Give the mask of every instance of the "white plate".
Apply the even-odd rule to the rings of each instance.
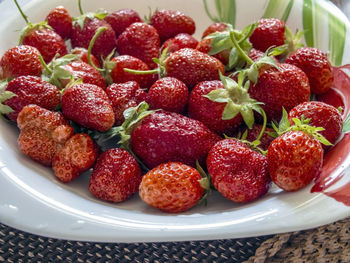
[[[65,239],[114,242],[160,241],[206,240],[211,239],[236,238],[263,235],[312,228],[350,216],[350,208],[321,193],[310,194],[311,186],[295,193],[287,193],[274,188],[261,200],[245,205],[237,205],[215,194],[209,198],[207,207],[200,205],[183,214],[165,214],[149,207],[140,201],[137,195],[123,204],[112,204],[99,201],[92,197],[88,190],[89,173],[68,184],[62,184],[55,179],[51,170],[35,163],[21,154],[18,149],[16,140],[18,135],[18,128],[0,120],[0,221],[10,226],[39,235]],[[295,0],[289,16],[288,23],[294,32],[295,28],[303,29],[311,24],[303,23],[303,18],[311,18],[314,31],[308,32],[308,41],[312,40],[315,45],[324,50],[331,50],[332,61],[337,64],[345,64],[350,62],[350,55],[346,49],[342,56],[332,41],[328,41],[330,36],[342,34],[342,27],[349,31],[350,25],[343,14],[330,3],[323,1],[304,1],[312,4],[309,12],[303,12],[303,1]],[[142,15],[148,14],[148,7],[155,7],[181,10],[194,18],[197,24],[197,37],[211,22],[204,11],[203,2],[199,0],[181,0],[167,1],[153,0],[113,1],[103,0],[97,1],[83,0],[84,9],[91,11],[103,6],[110,11],[128,7],[136,10]],[[280,1],[277,10],[272,4],[277,1],[248,0],[238,0],[236,4],[236,25],[240,28],[264,15],[281,17],[285,9],[291,1]],[[19,30],[24,24],[12,2],[7,0],[0,4],[1,13],[0,36],[0,54],[17,43]],[[76,1],[34,0],[19,3],[30,2],[24,6],[24,10],[34,22],[42,20],[51,8],[63,3],[73,15],[77,15]],[[349,158],[340,163],[335,175],[344,172],[343,183],[350,177]],[[328,26],[328,13],[339,19],[336,33],[333,26]],[[216,17],[216,12],[213,2],[209,0],[211,13]],[[349,47],[349,32],[344,43]],[[235,1],[219,0],[223,4]],[[337,37],[338,49],[342,38]],[[225,18],[226,5],[221,16]]]

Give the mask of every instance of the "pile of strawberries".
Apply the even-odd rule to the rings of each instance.
[[[244,203],[255,200],[267,193],[272,182],[286,191],[295,191],[304,187],[320,174],[324,154],[338,139],[342,132],[341,110],[314,99],[317,95],[327,93],[333,82],[332,67],[325,53],[315,48],[300,46],[301,33],[293,35],[283,21],[276,19],[262,19],[239,31],[228,24],[215,23],[207,27],[200,42],[192,36],[196,28],[193,19],[179,11],[157,10],[144,22],[135,10],[125,9],[109,13],[84,13],[79,2],[81,16],[72,18],[64,7],[60,6],[51,11],[44,22],[33,25],[21,11],[28,25],[22,32],[19,45],[6,51],[0,61],[0,110],[7,120],[15,122],[20,130],[18,141],[19,149],[35,161],[52,168],[58,180],[67,183],[91,169],[89,190],[95,197],[112,202],[122,202],[138,191],[141,199],[150,205],[167,212],[181,212],[191,208],[207,196],[211,189],[219,191],[223,196],[235,202]]]

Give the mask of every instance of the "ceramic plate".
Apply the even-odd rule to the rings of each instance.
[[[295,193],[287,193],[273,187],[267,195],[258,201],[243,205],[239,205],[225,199],[216,193],[209,197],[208,206],[200,205],[185,213],[177,214],[165,214],[149,207],[140,201],[137,195],[122,204],[112,204],[99,201],[92,197],[88,190],[89,173],[85,174],[70,184],[62,184],[56,180],[51,170],[35,163],[21,154],[17,147],[18,129],[1,119],[0,124],[0,221],[10,226],[39,235],[65,239],[114,242],[159,241],[202,240],[246,237],[285,232],[312,228],[344,218],[350,215],[348,182],[350,177],[349,135],[345,135],[335,148],[327,154],[322,175],[308,187]],[[231,23],[240,28],[262,17],[277,17],[285,20],[292,30],[305,30],[305,43],[329,52],[329,56],[335,67],[350,63],[350,51],[344,47],[350,45],[350,25],[345,16],[333,5],[327,1],[317,0],[268,0],[221,0],[204,2],[200,0],[180,0],[168,1],[152,0],[114,1],[102,0],[98,1],[83,0],[84,9],[90,11],[103,7],[110,11],[125,8],[135,9],[142,15],[147,15],[149,11],[148,7],[157,8],[178,9],[192,16],[196,22],[197,28],[196,36],[200,37],[204,29],[215,19]],[[0,18],[0,55],[18,42],[18,30],[24,26],[24,22],[18,13],[12,1],[6,0],[0,4],[1,13]],[[77,1],[67,0],[62,1],[54,0],[19,1],[33,22],[42,21],[51,8],[60,4],[65,5],[72,15],[78,15]],[[335,86],[330,95],[322,98],[336,104],[345,104],[344,115],[348,112],[349,95],[347,88],[350,82],[347,76],[348,67],[336,68],[336,79]]]

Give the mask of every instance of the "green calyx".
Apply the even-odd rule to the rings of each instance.
[[[262,113],[261,104],[263,104],[251,98],[250,97],[248,91],[250,84],[249,80],[244,83],[245,78],[243,72],[238,72],[238,83],[231,78],[223,76],[220,72],[220,78],[224,86],[224,89],[217,89],[212,91],[208,94],[203,96],[212,101],[222,103],[226,103],[223,113],[222,118],[224,120],[228,120],[234,118],[239,112],[242,116],[244,121],[249,128],[252,128],[254,121],[254,115],[253,110],[257,111],[258,113]]]
[[[290,124],[287,111],[283,108],[282,118],[281,119],[278,125],[274,123],[273,121],[272,126],[276,133],[274,134],[270,134],[271,136],[276,137],[277,137],[290,131],[302,131],[312,137],[316,139],[321,143],[327,146],[332,146],[333,144],[329,142],[326,138],[319,133],[319,132],[324,130],[324,128],[322,127],[317,127],[311,126],[309,125],[310,119],[305,119],[302,115],[301,119],[295,118],[292,119],[294,123],[293,125]]]
[[[196,161],[196,169],[199,173],[201,175],[201,179],[199,180],[198,181],[200,185],[204,190],[204,193],[198,203],[203,203],[203,201],[206,206],[207,204],[207,198],[211,192],[211,185],[210,180],[211,182],[210,175],[206,173],[199,163],[197,159]]]
[[[97,10],[95,13],[93,12],[84,13],[81,7],[81,3],[80,0],[78,2],[79,6],[79,10],[81,15],[73,18],[73,26],[77,24],[78,24],[81,30],[83,30],[86,19],[90,19],[91,20],[95,18],[102,20],[108,15],[108,12],[106,10],[102,9]]]
[[[6,91],[7,83],[8,85],[9,80],[5,79],[6,80],[0,80],[0,115],[7,114],[8,114],[14,111],[10,106],[2,104],[5,102],[5,101],[15,96],[17,96],[16,94],[10,91]]]

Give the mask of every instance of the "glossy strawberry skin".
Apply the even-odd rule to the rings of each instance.
[[[80,61],[74,61],[64,66],[62,66],[63,68],[69,71],[76,80],[81,79],[84,83],[96,85],[104,89],[106,88],[106,84],[104,79],[100,73],[94,68],[88,64],[84,62]]]
[[[297,118],[301,119],[302,115],[306,119],[311,119],[309,125],[317,127],[322,127],[326,130],[320,132],[328,141],[334,144],[341,134],[343,126],[342,116],[339,110],[332,106],[328,104],[322,102],[316,101],[310,101],[298,105],[288,112],[289,122],[293,123],[293,118]],[[322,145],[325,149],[328,147]]]
[[[95,142],[91,138],[90,136],[84,133],[80,133],[74,135],[67,140],[62,148],[56,151],[52,161],[52,167],[54,171],[56,177],[62,182],[68,183],[69,182],[76,178],[84,172],[90,169],[94,164],[97,158],[98,154],[98,148]]]
[[[147,95],[145,91],[141,89],[138,83],[134,81],[129,81],[124,83],[114,83],[106,88],[106,92],[111,102],[114,111],[115,117],[115,125],[121,125],[124,121],[123,112],[127,109],[131,107],[135,107],[141,102],[146,100]]]
[[[22,44],[32,46],[37,48],[44,59],[45,63],[49,63],[58,53],[59,57],[63,56],[67,54],[67,49],[63,40],[60,35],[59,35],[54,31],[50,29],[46,28],[36,29],[30,31],[25,35],[23,39]]]
[[[253,85],[249,88],[249,92],[252,98],[265,104],[262,106],[266,113],[268,120],[274,120],[279,121],[282,114],[282,107],[284,107],[287,112],[297,105],[306,101],[309,101],[310,93],[310,86],[307,77],[304,72],[295,66],[285,63],[283,64],[279,64],[279,70],[273,67],[264,68],[260,71],[257,84]]]
[[[265,52],[269,47],[274,46],[280,46],[284,44],[286,39],[285,32],[285,23],[281,20],[274,18],[266,18],[259,20],[258,26],[251,35],[249,39],[253,46],[255,48],[261,51]]]
[[[78,57],[81,61],[87,63],[85,64],[89,64],[88,57],[88,50],[84,48],[78,48],[80,47],[72,49],[70,53],[78,56]],[[92,54],[90,54],[92,62],[95,66],[99,68],[100,66],[100,64],[96,57]]]
[[[62,96],[61,105],[63,114],[67,119],[72,120],[84,127],[96,130],[102,132],[109,130],[113,125],[115,121],[114,113],[108,97],[104,90],[100,87],[95,85],[89,84],[79,84],[71,87],[65,90]]]
[[[183,163],[194,167],[196,160],[203,164],[210,149],[220,138],[200,122],[176,113],[172,113],[161,110],[153,113],[142,120],[140,124],[133,129],[131,136],[131,146],[134,153],[141,158],[144,163],[150,168],[153,168],[161,163],[173,161]]]
[[[46,18],[46,20],[48,23],[54,30],[57,33],[64,39],[66,39],[70,38],[72,31],[72,18],[66,8],[62,6],[57,6],[57,7],[50,11]]]
[[[129,26],[134,23],[138,22],[142,22],[141,18],[137,12],[131,9],[122,9],[113,12],[107,15],[104,19],[104,20],[110,24],[115,32],[117,37]]]
[[[162,9],[163,10],[158,10],[152,15],[150,23],[157,30],[160,37],[161,43],[168,39],[173,37],[180,33],[186,33],[190,35],[194,33],[196,28],[195,23],[192,18],[179,11],[166,10]]]
[[[168,48],[168,53],[172,53],[183,48],[191,48],[195,49],[198,43],[198,41],[192,36],[186,33],[180,33],[174,37],[169,39],[164,42],[161,48],[162,52],[165,48]]]
[[[129,198],[138,190],[142,177],[141,170],[136,160],[126,150],[118,148],[119,149],[109,149],[100,155],[94,168],[89,183],[89,191],[96,197],[103,200],[113,202],[122,202]]]
[[[221,71],[222,75],[225,70],[223,64],[219,60],[201,52],[194,49],[185,48],[171,54],[164,62],[167,76],[176,78],[180,80],[185,83],[188,88],[191,89],[198,83],[202,81],[211,80],[218,80],[220,77],[218,72]]]
[[[201,179],[199,172],[195,169],[182,163],[174,162],[167,162],[169,163],[164,163],[156,167],[143,176],[140,188],[139,194],[142,200],[152,207],[159,209],[165,212],[174,213],[184,212],[197,204],[204,192],[204,191],[199,182]]]
[[[16,78],[9,82],[6,88],[6,91],[11,91],[17,95],[7,100],[6,100],[5,104],[11,107],[14,111],[7,115],[11,120],[16,121],[19,113],[25,105],[31,104],[35,104],[41,107],[45,108],[49,110],[53,110],[57,107],[60,102],[60,92],[59,88],[51,84],[46,82],[39,77],[33,76],[21,76]]]
[[[123,83],[129,81],[136,81],[142,88],[147,89],[153,84],[153,76],[146,74],[139,74],[141,75],[129,73],[124,71],[124,67],[125,68],[144,71],[151,69],[143,61],[135,57],[127,55],[123,55],[115,57],[111,60],[116,63],[115,67],[112,69],[111,74],[114,83]]]
[[[320,50],[316,48],[306,47],[302,47],[292,54],[286,59],[286,63],[294,65],[298,67],[304,71],[308,78],[310,83],[311,93],[317,94],[321,94],[327,92],[330,88],[334,80],[333,71],[332,65],[328,59],[326,54]]]
[[[211,34],[217,32],[221,32],[227,29],[227,25],[225,23],[217,22],[215,23],[214,23],[210,25],[206,29],[203,33],[202,35],[202,39]]]
[[[242,143],[234,139],[224,139],[215,144],[208,154],[207,163],[208,172],[210,173],[214,187],[226,198],[235,202],[244,203],[252,201],[266,194],[269,188],[271,181],[268,174],[267,162],[267,158],[263,155],[252,150]]]
[[[275,139],[270,145],[268,149],[268,153],[267,157],[268,161],[268,169],[273,182],[286,191],[296,191],[306,186],[316,177],[320,174],[323,162],[323,150],[320,142],[301,131],[292,131],[284,134]]]
[[[117,50],[120,55],[129,55],[138,58],[147,64],[151,68],[155,68],[156,64],[153,60],[153,58],[158,58],[159,54],[160,43],[159,36],[156,29],[150,25],[148,25],[145,23],[134,23],[125,29],[125,31],[117,38]]]
[[[170,77],[166,77],[158,80],[152,85],[148,92],[147,101],[152,109],[162,109],[167,111],[180,113],[184,112],[188,100],[189,94],[187,86],[181,81],[175,78]]]
[[[189,116],[194,119],[198,120],[202,122],[210,129],[219,134],[224,134],[231,135],[235,130],[242,122],[242,118],[240,114],[229,120],[223,120],[222,117],[223,113],[226,103],[213,102],[204,96],[209,94],[211,91],[219,89],[224,89],[224,86],[221,81],[217,80],[212,81],[206,81],[198,83],[191,92],[189,100]]]
[[[67,120],[59,113],[50,111],[33,104],[31,104],[24,107],[19,114],[18,119],[18,126],[21,131],[18,140],[19,149],[26,155],[38,162],[44,165],[50,166],[54,155],[74,133],[73,128],[69,125]]]
[[[100,27],[106,27],[107,29],[101,33],[101,34],[96,40],[94,45],[92,49],[92,53],[99,61],[102,58],[106,58],[113,50],[116,46],[116,38],[114,30],[112,28],[106,21],[95,18],[91,19],[87,18],[84,22],[84,25],[82,29],[78,24],[73,25],[73,30],[71,39],[73,48],[77,47],[81,47],[87,49],[92,38],[96,32]]]
[[[2,57],[0,61],[0,66],[3,72],[3,78],[15,78],[21,76],[29,75],[36,76],[40,76],[43,70],[43,67],[39,59],[40,53],[37,48],[31,46],[25,45],[19,45],[21,46],[16,46],[6,51]]]

